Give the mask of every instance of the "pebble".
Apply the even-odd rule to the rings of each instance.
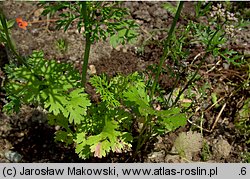
[[[94,65],[89,65],[90,71],[91,76],[92,75],[96,74],[96,69]]]
[[[55,128],[56,131],[60,130],[61,127],[58,125],[56,125]]]
[[[223,66],[225,70],[228,70],[230,66],[231,65],[227,63],[223,63]]]
[[[69,57],[70,61],[72,61],[76,63],[78,63],[80,62],[76,60],[78,59],[74,56],[70,56],[72,57]]]
[[[21,161],[22,159],[22,155],[16,152],[12,151],[8,150],[10,151],[6,151],[5,154],[5,156],[10,162],[17,163]]]
[[[33,29],[30,31],[33,36],[37,37],[39,34],[39,33],[38,29]]]
[[[250,50],[245,50],[244,52],[244,56],[247,58],[250,58]]]
[[[232,147],[226,140],[221,139],[217,141],[213,146],[213,152],[216,157],[220,159],[223,158],[227,158],[229,155],[231,151]]]
[[[40,8],[38,9],[34,12],[34,16],[37,17],[41,16],[41,15],[44,10],[44,8]]]
[[[163,158],[165,156],[165,152],[166,151],[162,150],[158,152],[154,152],[150,154],[149,154],[148,158],[150,159],[159,158]]]

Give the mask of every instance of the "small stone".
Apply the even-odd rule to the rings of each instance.
[[[227,63],[223,63],[223,66],[225,70],[228,70],[230,66],[231,65]]]
[[[158,152],[153,152],[150,154],[149,154],[148,158],[151,159],[157,158],[161,158],[165,157],[165,152],[166,151],[162,150]]]
[[[37,17],[41,16],[41,15],[44,10],[44,8],[40,8],[38,9],[34,12],[34,16]]]
[[[123,48],[122,51],[123,53],[127,53],[128,49],[127,48]]]
[[[245,50],[244,52],[244,56],[247,58],[250,58],[250,50]]]
[[[20,162],[22,159],[22,155],[19,154],[19,153],[12,151],[6,151],[5,153],[5,157],[11,162],[16,163]]]
[[[77,57],[72,56],[68,58],[70,59],[70,61],[77,63],[81,62],[79,61],[77,61]]]
[[[60,128],[60,126],[58,124],[56,127],[55,125],[55,129],[57,132]]]
[[[213,152],[216,158],[220,159],[223,158],[227,158],[229,155],[231,151],[232,146],[225,140],[223,139],[219,139],[213,146]]]
[[[115,50],[120,51],[121,51],[121,50],[123,46],[121,45],[117,45],[115,48]]]
[[[38,29],[32,29],[31,32],[32,35],[36,37],[40,34],[39,33]]]
[[[141,20],[136,19],[135,22],[140,25],[144,24],[143,23],[143,21]]]
[[[17,135],[19,137],[23,137],[25,134],[22,132]]]
[[[96,69],[94,65],[91,65],[89,66],[90,70],[90,74],[92,75],[96,74]]]

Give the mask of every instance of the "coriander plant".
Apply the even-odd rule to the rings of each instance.
[[[111,152],[119,153],[133,149],[135,155],[152,139],[156,136],[172,131],[186,124],[186,117],[179,107],[173,106],[167,109],[158,110],[153,107],[155,87],[165,58],[169,53],[169,43],[173,33],[184,2],[180,2],[175,18],[164,47],[164,55],[160,60],[160,64],[153,85],[152,89],[147,88],[146,82],[142,74],[136,72],[126,76],[120,75],[110,78],[105,75],[91,77],[89,81],[96,91],[100,96],[100,101],[95,103],[89,99],[89,97],[84,88],[86,81],[86,72],[91,44],[93,44],[96,40],[109,38],[112,45],[133,40],[136,34],[131,28],[136,26],[134,22],[130,20],[124,20],[124,16],[127,12],[119,7],[119,3],[101,2],[55,2],[51,4],[46,4],[44,14],[56,12],[60,10],[65,9],[60,15],[62,19],[58,21],[58,27],[66,30],[76,22],[79,32],[84,26],[85,46],[84,61],[82,74],[76,71],[70,64],[64,63],[58,63],[53,60],[45,60],[42,52],[35,51],[27,58],[21,57],[18,53],[13,50],[24,62],[18,65],[11,64],[5,68],[8,78],[5,88],[8,96],[9,103],[5,105],[4,109],[7,113],[13,111],[18,112],[22,104],[41,106],[48,111],[48,124],[60,126],[60,130],[56,131],[55,139],[68,145],[74,145],[76,153],[82,158],[87,158],[93,156],[100,158],[106,156]],[[7,26],[5,24],[3,34],[10,40],[10,35],[7,30]]]

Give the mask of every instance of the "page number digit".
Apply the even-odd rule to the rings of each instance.
[[[246,175],[246,167],[242,167],[241,170],[240,175]]]

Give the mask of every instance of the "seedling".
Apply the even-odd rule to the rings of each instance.
[[[203,161],[205,161],[209,160],[212,154],[211,153],[209,144],[205,141],[204,140],[202,149],[201,153],[201,157]]]
[[[68,43],[66,39],[59,39],[56,41],[56,45],[58,49],[61,53],[65,53],[68,49]]]

